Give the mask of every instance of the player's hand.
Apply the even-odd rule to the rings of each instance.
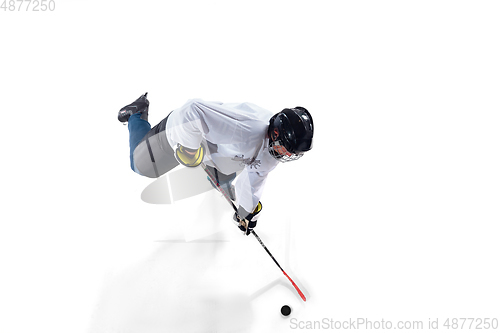
[[[249,213],[240,206],[238,210],[239,211],[234,214],[233,218],[237,225],[239,229],[243,231],[245,235],[249,235],[256,226],[257,224],[257,220],[262,210],[262,205],[260,201],[257,206],[252,213]]]
[[[240,219],[236,212],[233,217],[235,223],[238,227],[245,235],[249,235],[256,226],[257,225],[257,221],[251,221],[244,219]]]

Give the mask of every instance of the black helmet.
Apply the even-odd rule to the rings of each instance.
[[[270,123],[268,131],[269,139],[269,151],[272,156],[281,162],[285,162],[298,159],[303,156],[304,152],[308,151],[312,148],[313,130],[313,121],[309,111],[302,107],[296,107],[291,109],[285,109],[275,115],[270,119]],[[286,152],[280,150],[281,146],[285,148]]]

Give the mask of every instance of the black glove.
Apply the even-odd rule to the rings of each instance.
[[[256,227],[258,218],[262,209],[262,205],[260,201],[259,202],[253,213],[249,213],[244,209],[240,206],[238,210],[239,211],[234,214],[233,218],[237,225],[239,229],[243,231],[245,235],[249,235],[254,228]]]

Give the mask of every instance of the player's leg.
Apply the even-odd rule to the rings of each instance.
[[[118,120],[123,123],[128,122],[130,153],[130,161],[132,170],[136,171],[134,165],[133,156],[133,152],[144,136],[148,133],[151,128],[151,126],[148,121],[148,116],[149,102],[147,98],[147,93],[146,93],[138,98],[133,102],[121,108],[118,114]]]
[[[148,115],[149,103],[146,92],[132,103],[120,109],[118,116],[118,120],[124,123],[128,121],[130,153],[130,163],[132,170],[141,175],[152,178],[157,178],[172,169],[178,165],[175,155],[167,140],[165,133],[168,116],[157,125],[153,129],[148,121]]]
[[[129,136],[130,154],[130,159],[131,167],[133,171],[137,172],[134,163],[134,152],[136,148],[143,139],[151,129],[151,126],[149,122],[141,118],[140,112],[135,114],[131,115],[128,121]]]

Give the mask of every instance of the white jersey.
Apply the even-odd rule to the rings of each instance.
[[[234,183],[236,194],[236,204],[242,206],[247,212],[252,212],[259,202],[268,173],[274,169],[279,162],[270,155],[267,148],[269,140],[266,136],[270,119],[274,114],[258,106],[250,103],[235,104],[231,103],[209,102],[199,99],[192,99],[178,109],[174,110],[170,115],[167,122],[166,134],[168,142],[175,151],[178,145],[197,150],[202,142],[208,149],[204,162],[208,165],[214,166],[221,172],[228,175],[235,172],[242,171]]]

